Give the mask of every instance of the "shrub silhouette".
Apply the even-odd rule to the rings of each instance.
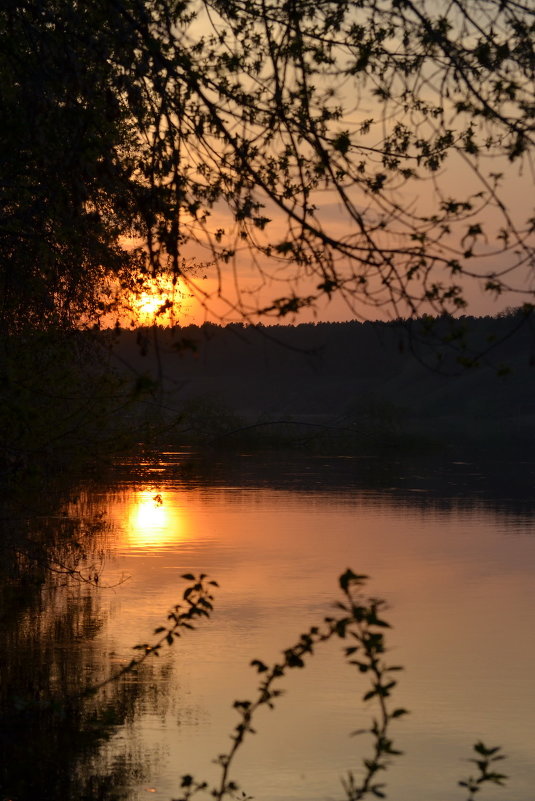
[[[394,703],[393,694],[398,684],[396,676],[404,668],[388,663],[385,634],[391,626],[384,618],[385,600],[365,596],[364,590],[368,577],[348,569],[338,578],[342,599],[335,604],[336,614],[324,618],[322,622],[303,633],[294,644],[284,650],[280,660],[270,666],[255,658],[250,663],[257,673],[259,680],[255,696],[249,700],[235,700],[233,705],[239,718],[231,734],[231,745],[228,751],[217,756],[216,761],[220,768],[219,778],[214,785],[187,774],[181,777],[181,795],[172,801],[189,801],[195,796],[203,795],[221,801],[226,798],[250,798],[231,775],[235,757],[249,735],[255,733],[254,724],[258,712],[263,706],[272,709],[283,692],[279,683],[291,671],[305,668],[317,648],[335,638],[345,641],[344,658],[358,673],[368,678],[368,685],[361,698],[364,703],[373,702],[375,709],[369,727],[353,734],[368,734],[370,741],[370,752],[363,758],[359,771],[349,770],[342,781],[346,801],[358,801],[368,796],[386,798],[386,783],[380,780],[394,759],[403,754],[395,745],[391,730],[394,723],[409,712]],[[158,655],[163,647],[173,645],[176,639],[194,628],[198,620],[210,618],[213,608],[213,588],[219,586],[205,575],[184,574],[183,578],[190,583],[183,592],[182,602],[169,611],[167,624],[153,630],[158,639],[152,644],[144,643],[134,647],[140,653],[117,673],[100,684],[87,689],[85,694],[92,694],[134,669],[152,655]],[[496,769],[496,763],[504,759],[500,746],[490,747],[478,741],[473,747],[475,756],[470,760],[476,767],[475,775],[459,781],[459,785],[468,791],[467,801],[471,801],[482,787],[489,784],[502,785],[507,777]]]

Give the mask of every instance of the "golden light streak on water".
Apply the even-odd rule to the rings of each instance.
[[[126,530],[128,545],[134,548],[146,548],[153,549],[170,545],[176,545],[183,537],[183,524],[177,508],[169,503],[165,493],[159,493],[152,490],[144,490],[133,493],[131,502],[128,509]]]

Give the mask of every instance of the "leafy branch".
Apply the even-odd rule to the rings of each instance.
[[[140,667],[150,656],[159,656],[160,651],[165,645],[172,646],[176,640],[186,633],[195,629],[196,623],[200,620],[209,618],[213,609],[213,602],[212,587],[218,587],[217,581],[207,580],[208,576],[203,573],[197,577],[193,574],[188,573],[181,576],[192,583],[184,590],[182,598],[183,602],[174,606],[167,615],[168,625],[160,626],[154,630],[154,635],[160,635],[154,643],[142,643],[133,647],[139,653],[118,671],[102,681],[85,689],[82,694],[84,697],[93,695],[104,687],[117,681],[125,675]]]
[[[507,776],[494,770],[494,763],[502,760],[506,757],[500,753],[501,747],[486,747],[481,741],[472,746],[478,757],[469,760],[477,766],[478,770],[478,774],[476,778],[470,777],[464,780],[459,781],[459,786],[468,788],[469,794],[467,801],[474,801],[475,794],[480,790],[483,784],[488,783],[503,786],[504,782]]]
[[[272,709],[283,691],[276,685],[290,670],[304,668],[308,659],[313,655],[316,647],[335,638],[352,640],[352,644],[345,648],[345,655],[351,665],[355,666],[359,673],[369,673],[372,686],[362,695],[365,702],[376,699],[380,711],[367,731],[371,734],[373,743],[371,756],[363,760],[363,771],[359,780],[352,771],[342,782],[348,801],[356,801],[371,793],[379,797],[384,797],[383,784],[374,781],[378,772],[387,768],[390,758],[402,753],[393,746],[389,730],[391,721],[408,713],[403,708],[391,708],[388,700],[397,682],[390,675],[401,667],[387,665],[384,660],[385,647],[383,630],[390,625],[380,617],[385,601],[364,597],[361,592],[367,578],[348,569],[340,578],[340,586],[344,595],[344,602],[336,605],[342,615],[325,617],[322,626],[313,626],[292,646],[286,649],[281,660],[269,667],[261,660],[255,659],[250,663],[262,677],[254,700],[238,700],[233,703],[240,718],[231,735],[232,745],[227,753],[219,755],[216,761],[221,766],[221,775],[218,783],[210,789],[207,782],[198,782],[190,775],[183,776],[181,782],[183,794],[177,801],[189,801],[197,792],[209,790],[212,797],[220,801],[228,796],[234,797],[240,788],[230,775],[235,756],[249,734],[254,734],[253,721],[259,709],[266,706]]]
[[[342,781],[346,801],[359,801],[369,795],[380,798],[386,798],[385,782],[378,781],[378,774],[388,769],[393,758],[402,754],[394,745],[390,729],[392,722],[408,714],[407,710],[392,704],[391,697],[398,681],[392,676],[404,668],[386,663],[385,630],[391,626],[383,617],[386,604],[385,600],[365,596],[362,591],[368,577],[348,569],[338,578],[343,600],[334,605],[341,614],[325,617],[321,625],[309,628],[296,643],[283,651],[281,659],[269,666],[259,659],[253,659],[250,664],[261,677],[253,700],[236,700],[233,705],[239,719],[232,732],[230,749],[215,759],[221,770],[219,780],[212,786],[206,781],[199,781],[189,774],[181,776],[181,795],[172,801],[189,801],[198,793],[207,793],[217,801],[230,797],[242,801],[251,801],[231,775],[235,757],[249,735],[255,734],[256,715],[263,706],[274,710],[276,701],[284,692],[277,684],[289,671],[304,668],[317,647],[335,638],[345,640],[344,657],[361,674],[368,674],[369,685],[361,697],[364,703],[372,701],[377,705],[369,728],[355,731],[354,735],[366,733],[371,736],[371,754],[363,759],[358,772],[349,771]],[[169,625],[155,628],[156,641],[135,646],[139,654],[119,671],[100,683],[85,690],[83,696],[91,695],[136,669],[150,656],[157,656],[164,646],[170,646],[183,634],[193,629],[201,618],[210,618],[213,608],[212,588],[219,585],[204,574],[197,576],[188,573],[181,576],[192,583],[183,592],[182,603],[175,606],[168,614]],[[480,741],[473,746],[477,756],[470,760],[478,767],[477,775],[458,782],[470,792],[467,801],[474,801],[475,794],[486,784],[502,785],[507,777],[495,769],[495,763],[505,758],[498,747],[489,748]]]

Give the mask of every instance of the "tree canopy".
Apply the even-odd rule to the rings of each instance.
[[[212,294],[226,296],[230,306],[246,316],[259,312],[282,316],[339,293],[358,317],[384,305],[396,316],[459,311],[465,306],[466,279],[476,280],[491,294],[513,289],[522,301],[531,301],[535,217],[519,194],[529,184],[534,138],[535,8],[518,0],[307,0],[50,0],[7,0],[0,11],[0,95],[5,121],[0,131],[1,260],[1,315],[5,331],[25,325],[94,323],[114,305],[118,294],[131,291],[148,276],[164,272],[185,282],[207,306]],[[218,280],[209,292],[193,279],[195,258],[209,261]],[[266,291],[242,293],[244,264]],[[235,295],[226,295],[225,275],[235,276]]]

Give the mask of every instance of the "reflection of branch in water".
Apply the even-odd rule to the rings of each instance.
[[[101,637],[105,616],[102,612],[99,593],[85,582],[53,574],[40,564],[7,550],[0,555],[3,578],[1,589],[0,666],[0,798],[22,801],[43,801],[123,798],[118,789],[127,786],[131,776],[130,766],[134,765],[138,776],[149,775],[149,754],[137,752],[135,745],[126,742],[110,756],[108,745],[119,727],[127,725],[138,713],[141,701],[147,698],[155,707],[160,698],[160,690],[149,682],[118,682],[104,697],[85,699],[80,696],[91,675],[95,681],[110,672]]]
[[[121,585],[129,580],[130,576],[122,575],[118,581],[112,584],[104,584],[100,582],[100,576],[102,572],[102,564],[98,565],[93,564],[88,566],[83,570],[76,568],[48,555],[34,543],[26,541],[27,549],[20,546],[7,546],[17,557],[29,559],[51,573],[64,576],[71,579],[97,587],[97,586],[108,589],[114,588]],[[42,551],[39,553],[32,553],[32,549]]]

